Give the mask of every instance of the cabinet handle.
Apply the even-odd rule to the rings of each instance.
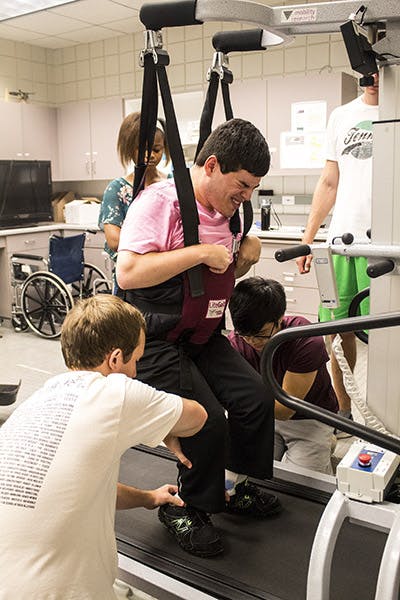
[[[289,282],[294,282],[295,278],[294,280],[294,276],[285,276],[284,279],[284,281]]]
[[[292,303],[293,304],[297,302],[297,300],[296,299],[286,298],[286,302],[288,303]]]
[[[35,240],[24,240],[24,244],[28,246],[36,245],[35,244]]]
[[[85,162],[86,170],[86,172],[89,176],[90,174],[90,162],[91,161],[87,160]]]
[[[92,175],[96,175],[96,160],[92,160]]]
[[[284,277],[285,276],[288,276],[295,277],[296,273],[292,272],[283,272]]]

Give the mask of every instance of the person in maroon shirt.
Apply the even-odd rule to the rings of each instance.
[[[231,344],[253,367],[259,374],[261,353],[271,337],[280,331],[288,328],[309,324],[308,320],[301,316],[285,316],[286,306],[285,290],[279,282],[261,277],[251,277],[239,282],[235,288],[229,303],[234,330],[228,336]],[[338,409],[338,403],[326,365],[329,359],[322,336],[299,338],[281,344],[276,350],[273,361],[273,368],[275,376],[284,390],[291,395],[336,413]],[[274,455],[276,460],[325,473],[332,474],[331,459],[331,447],[333,428],[314,419],[305,418],[275,400],[275,430]]]

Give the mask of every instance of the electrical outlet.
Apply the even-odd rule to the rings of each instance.
[[[282,205],[287,206],[296,204],[295,203],[295,196],[293,195],[282,195]]]

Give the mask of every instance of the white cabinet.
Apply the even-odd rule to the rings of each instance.
[[[30,230],[26,229],[24,233],[13,234],[0,237],[0,277],[1,281],[0,308],[0,317],[11,318],[11,310],[13,298],[11,283],[11,270],[10,258],[13,253],[22,253],[47,257],[48,255],[49,238],[50,232],[39,232],[34,229]]]
[[[320,302],[319,292],[314,269],[312,268],[308,274],[301,275],[298,270],[295,260],[286,261],[280,264],[274,257],[276,250],[288,246],[292,246],[300,242],[295,240],[267,240],[263,239],[260,259],[243,278],[255,276],[260,276],[267,279],[273,279],[278,281],[284,286],[287,304],[286,314],[303,316],[311,322],[318,322],[318,310]],[[233,329],[231,317],[228,308],[226,314],[226,327],[228,330]]]
[[[52,164],[52,179],[58,178],[58,154],[56,108],[34,104],[0,101],[0,159],[33,160],[50,160]]]
[[[308,274],[299,274],[296,262],[292,260],[279,263],[274,257],[276,250],[287,245],[294,245],[296,242],[286,240],[282,241],[267,242],[263,240],[260,260],[254,267],[254,274],[270,279],[274,279],[280,282],[283,286],[285,290],[287,302],[287,314],[300,315],[305,317],[312,322],[317,322],[318,318],[318,310],[320,302],[318,287],[313,267]]]
[[[60,166],[60,170],[58,179],[66,181],[77,181],[97,179],[113,179],[121,173],[121,166],[119,162],[116,148],[119,129],[123,118],[123,105],[121,99],[112,99],[66,104],[58,108],[58,135]]]

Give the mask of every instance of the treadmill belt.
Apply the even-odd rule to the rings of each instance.
[[[305,600],[308,564],[315,531],[328,498],[310,500],[299,497],[297,488],[286,485],[285,491],[272,490],[281,500],[283,507],[282,514],[263,520],[259,520],[222,513],[213,515],[211,519],[220,532],[225,548],[224,554],[214,558],[200,558],[191,555],[182,550],[164,526],[159,522],[156,510],[137,509],[116,512],[116,533],[119,552],[137,561],[222,600],[266,599],[271,600]],[[339,535],[334,554],[332,570],[330,600],[374,600],[380,561],[387,535],[346,521]],[[175,483],[177,471],[175,462],[166,450],[161,448],[155,450],[140,446],[127,451],[121,460],[120,482],[147,489],[155,488],[165,483]],[[268,481],[256,481],[264,487],[270,488]]]

